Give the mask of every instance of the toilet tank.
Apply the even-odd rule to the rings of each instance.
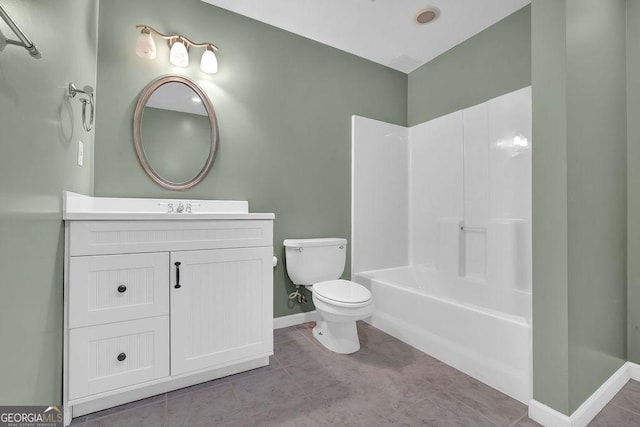
[[[322,281],[331,280],[340,278],[344,270],[346,261],[347,240],[340,238],[318,238],[314,239],[287,239],[284,241],[287,273],[294,284],[299,285],[309,286]]]

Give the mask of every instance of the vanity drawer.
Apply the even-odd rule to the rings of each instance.
[[[252,247],[261,246],[273,246],[273,220],[202,220],[190,219],[188,220],[156,221],[71,221],[69,225],[69,252],[70,256],[171,251]]]
[[[169,310],[169,253],[147,253],[140,254],[70,257],[69,280],[69,327],[73,328],[168,314]]]
[[[71,400],[169,376],[169,325],[168,316],[158,317],[76,329],[71,330],[69,336],[69,365],[73,368],[69,372],[69,396]]]

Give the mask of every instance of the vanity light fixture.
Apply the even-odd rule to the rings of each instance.
[[[143,28],[139,37],[136,44],[136,51],[137,55],[143,58],[151,59],[155,59],[157,55],[155,42],[152,37],[148,28]]]
[[[142,31],[136,43],[136,52],[138,56],[148,59],[155,59],[156,55],[156,46],[151,33],[167,41],[170,47],[170,53],[169,60],[174,65],[182,67],[187,67],[189,63],[189,57],[188,48],[193,47],[206,48],[201,58],[200,68],[204,72],[210,74],[215,74],[218,70],[218,65],[215,53],[219,48],[212,43],[196,43],[181,35],[176,34],[172,35],[163,34],[159,32],[152,27],[140,24],[135,26]]]
[[[179,37],[171,42],[170,56],[169,59],[173,65],[183,67],[187,67],[189,63],[189,57],[187,47],[185,43]]]
[[[218,66],[217,59],[215,55],[214,50],[211,46],[207,46],[201,58],[201,63],[200,67],[203,72],[211,74],[215,74],[218,70]]]

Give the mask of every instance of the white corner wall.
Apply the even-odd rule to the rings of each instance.
[[[493,99],[481,104],[420,124],[409,129],[410,170],[409,175],[409,256],[411,264],[433,266],[443,273],[488,282],[496,293],[496,306],[513,305],[519,296],[507,297],[504,288],[530,292],[531,286],[531,91],[529,87]]]
[[[456,240],[451,226],[462,221],[463,205],[463,174],[462,167],[463,145],[462,112],[459,111],[415,126],[409,129],[410,150],[410,163],[409,180],[410,194],[409,198],[410,262],[413,265],[423,264],[434,265],[440,260],[439,265],[448,270],[459,263],[455,260],[447,261],[446,256],[438,256],[437,247],[448,253],[455,243],[446,244],[441,237],[445,234]]]
[[[526,316],[530,312],[531,260],[531,88],[527,87],[493,99],[481,104],[408,128],[359,117],[353,116],[352,153],[352,273],[409,265],[421,265],[434,268],[449,276],[473,279],[479,284],[487,284],[494,295],[496,308],[527,306],[520,311]]]
[[[351,241],[352,261],[352,273],[408,265],[408,218],[407,214],[408,198],[408,133],[405,127],[353,115],[352,120],[352,237]]]
[[[532,113],[531,88],[527,87],[493,99],[486,103],[489,127],[489,136],[488,141],[490,153],[489,164],[490,178],[489,187],[491,191],[489,197],[490,207],[489,218],[519,218],[531,223],[531,208],[532,204],[531,189],[531,145]]]
[[[481,280],[486,280],[487,264],[487,225],[489,221],[490,177],[490,165],[488,102],[464,110],[461,126],[463,130],[464,137],[463,148],[464,153],[463,166],[463,223],[466,230],[463,234],[464,250],[461,262],[463,263],[465,276]]]
[[[488,281],[493,284],[498,294],[503,296],[501,303],[509,306],[516,305],[526,305],[527,317],[530,318],[530,304],[528,295],[524,297],[518,291],[523,291],[530,294],[532,286],[532,117],[531,86],[493,99],[487,102],[487,114],[489,126],[489,218],[487,236],[487,253],[491,254],[487,267]],[[517,292],[509,294],[501,293],[499,289],[510,289]]]

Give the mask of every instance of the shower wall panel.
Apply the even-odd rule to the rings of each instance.
[[[490,155],[489,163],[490,179],[490,218],[519,218],[531,223],[531,139],[532,117],[531,88],[529,87],[495,98],[487,102],[488,112]]]
[[[408,147],[407,128],[362,117],[352,116],[352,125],[352,273],[376,269],[404,266],[408,265],[408,217],[407,213],[408,199]]]
[[[456,112],[410,128],[409,132],[410,140],[409,204],[410,230],[409,236],[411,264],[426,264],[435,265],[438,256],[436,250],[439,232],[439,219],[450,219],[440,223],[440,227],[445,227],[453,220],[462,219],[463,206],[462,191],[463,181],[462,168],[463,145],[462,112]],[[447,265],[456,264],[455,260],[448,262],[440,257],[441,262]],[[440,234],[452,234],[442,230]]]
[[[410,128],[406,128],[360,117],[353,117],[352,269],[355,273],[407,265],[423,266],[436,269],[442,274],[472,279],[479,285],[488,284],[497,293],[506,288],[519,292],[531,291],[531,88],[527,87],[466,109],[440,117]],[[497,295],[499,305],[520,299],[520,295]]]
[[[486,263],[487,227],[489,216],[489,133],[488,107],[487,102],[464,110],[462,123],[464,138],[463,149],[464,153],[463,178],[464,183],[463,196],[464,213],[463,222],[465,229],[462,239],[464,243],[464,250],[462,254],[465,276],[485,281],[487,267]]]

